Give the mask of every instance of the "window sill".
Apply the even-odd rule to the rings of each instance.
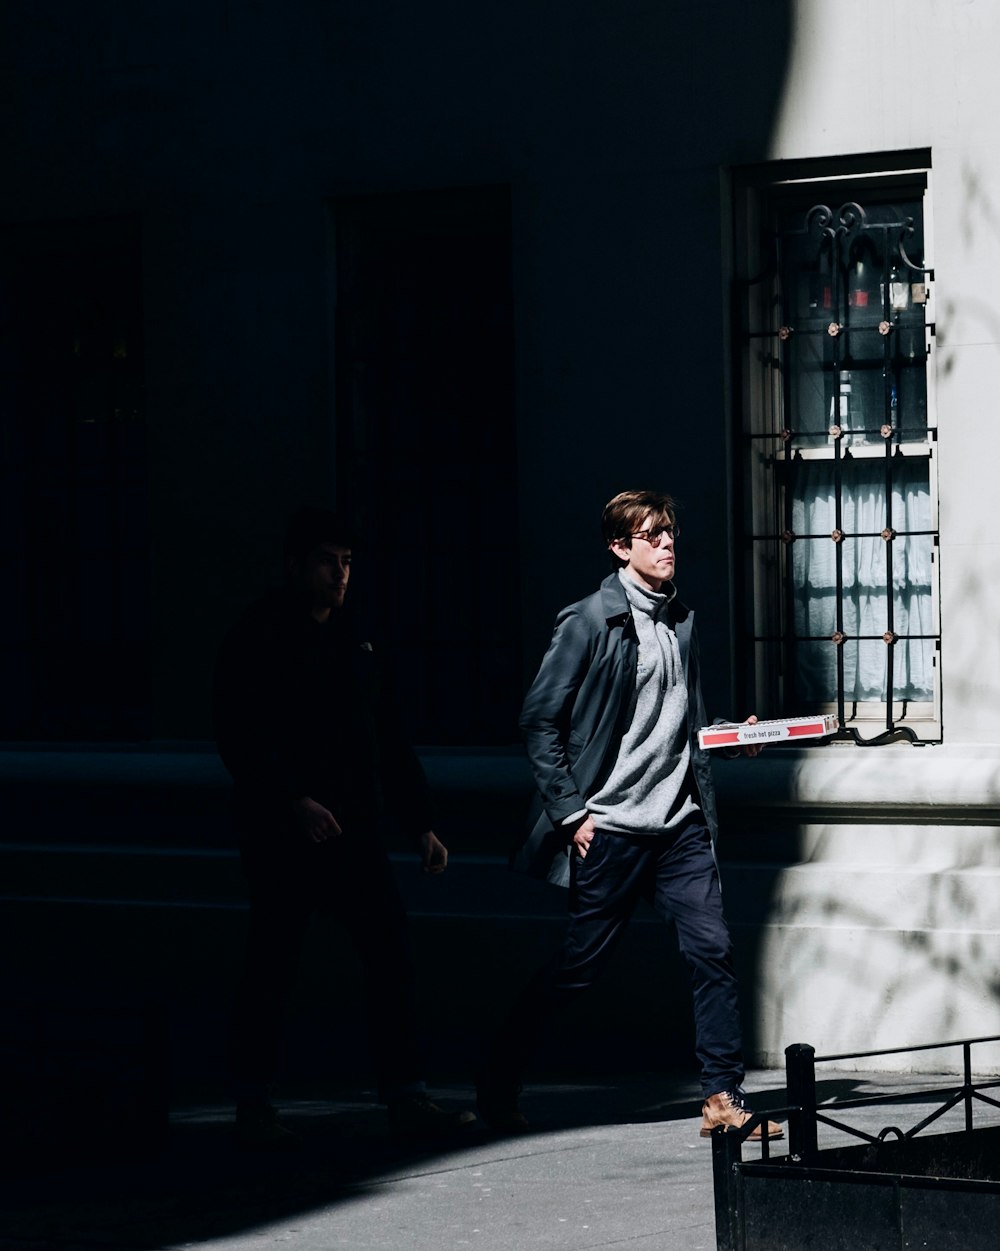
[[[917,745],[902,743],[867,751],[837,744],[814,748],[769,748],[759,758],[735,760],[715,770],[719,801],[730,807],[796,807],[839,814],[841,819],[869,819],[876,813],[920,814],[925,818],[943,819],[948,815],[979,821],[995,812],[1000,821],[1000,745]]]

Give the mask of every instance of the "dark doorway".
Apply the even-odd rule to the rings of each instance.
[[[520,679],[510,200],[507,188],[476,188],[342,200],[335,203],[338,498],[365,536],[365,557],[356,570],[358,595],[390,644],[412,735],[423,744],[495,744],[515,741]]]
[[[133,219],[12,226],[0,231],[0,581],[4,606],[0,619],[0,739],[104,740],[146,738],[149,711],[146,484],[139,228]]]

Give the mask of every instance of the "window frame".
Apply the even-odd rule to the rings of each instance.
[[[940,548],[934,343],[935,311],[930,152],[921,151],[827,161],[779,163],[736,170],[731,183],[734,227],[732,317],[734,424],[739,565],[736,592],[740,638],[736,649],[745,697],[764,717],[833,712],[842,720],[836,740],[871,745],[900,741],[936,742],[942,739],[941,688]],[[846,430],[824,446],[795,446],[795,459],[834,463],[847,457],[855,463],[894,454],[927,458],[930,529],[930,552],[929,634],[894,635],[888,649],[910,639],[933,640],[930,651],[933,687],[929,701],[894,700],[892,686],[883,700],[854,699],[845,690],[843,653],[850,642],[861,649],[857,636],[839,643],[836,700],[811,701],[807,707],[796,706],[790,677],[796,646],[809,636],[796,636],[791,614],[794,587],[791,549],[799,537],[789,532],[780,464],[793,457],[793,423],[786,419],[790,351],[782,352],[795,330],[782,306],[776,222],[779,210],[797,201],[805,219],[813,206],[829,206],[835,220],[842,205],[884,203],[903,194],[920,200],[924,246],[923,367],[926,401],[926,434],[907,438],[903,425],[882,444],[851,445]],[[888,548],[885,595],[893,597],[892,563],[897,541],[894,530]],[[850,589],[838,582],[839,620]],[[838,508],[843,496],[842,465],[836,469]],[[883,335],[897,331],[898,318]],[[887,467],[886,492],[893,480]],[[916,339],[915,320],[907,326]],[[831,378],[841,377],[838,363]]]

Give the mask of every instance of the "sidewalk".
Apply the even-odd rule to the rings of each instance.
[[[279,1244],[307,1251],[437,1251],[467,1247],[482,1251],[540,1248],[570,1251],[614,1246],[715,1251],[710,1142],[699,1137],[700,1103],[694,1081],[631,1077],[621,1084],[536,1085],[527,1090],[522,1103],[535,1128],[529,1135],[504,1140],[477,1124],[454,1143],[434,1150],[408,1148],[386,1137],[383,1110],[359,1098],[283,1103],[285,1123],[302,1134],[303,1149],[275,1156],[239,1154],[231,1147],[229,1108],[192,1108],[174,1112],[166,1151],[152,1160],[4,1177],[0,1248],[9,1251],[207,1247],[217,1251],[247,1251]],[[783,1100],[783,1074],[755,1074],[752,1083],[756,1107],[778,1106]],[[470,1106],[471,1090],[439,1087],[432,1093],[446,1106]]]
[[[458,1142],[435,1149],[410,1149],[386,1137],[383,1111],[358,1094],[339,1099],[284,1102],[285,1122],[301,1133],[303,1149],[279,1155],[241,1155],[231,1146],[229,1108],[191,1108],[175,1111],[165,1152],[145,1161],[4,1174],[2,1251],[144,1251],[202,1247],[217,1251],[250,1251],[278,1245],[304,1251],[447,1251],[464,1247],[482,1251],[583,1251],[627,1245],[631,1251],[715,1251],[711,1143],[699,1137],[699,1098],[694,1080],[649,1075],[613,1083],[531,1085],[522,1102],[535,1130],[529,1135],[504,1140],[477,1125]],[[820,1102],[877,1092],[926,1090],[955,1080],[918,1075],[827,1073],[817,1085]],[[889,1123],[912,1124],[928,1111],[916,1094],[913,1103],[856,1111],[848,1120],[873,1132]],[[756,1111],[781,1108],[785,1101],[783,1071],[751,1073],[747,1084]],[[470,1106],[469,1089],[438,1087],[433,1093],[446,1106]],[[959,1127],[954,1119],[940,1123],[940,1131]],[[780,1156],[788,1143],[773,1146]]]

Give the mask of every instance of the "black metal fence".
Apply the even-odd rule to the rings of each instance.
[[[973,1048],[1000,1040],[995,1036],[903,1048],[816,1057],[813,1047],[798,1043],[786,1049],[787,1108],[757,1114],[740,1131],[717,1130],[712,1134],[717,1251],[800,1251],[878,1251],[922,1247],[943,1251],[994,1251],[1000,1239],[1000,1125],[975,1127],[975,1110],[990,1107],[1000,1110],[1000,1102],[985,1092],[1000,1088],[1000,1079],[973,1081]],[[816,1064],[961,1047],[963,1077],[959,1084],[818,1103]],[[934,1108],[905,1130],[894,1123],[873,1134],[841,1119],[851,1109],[930,1102]],[[758,1158],[744,1161],[742,1147],[756,1126],[768,1118],[785,1114],[788,1121],[788,1155],[773,1158],[765,1138]],[[956,1107],[964,1112],[964,1128],[956,1133],[923,1133]],[[855,1141],[853,1145],[819,1148],[818,1126],[824,1125]]]

